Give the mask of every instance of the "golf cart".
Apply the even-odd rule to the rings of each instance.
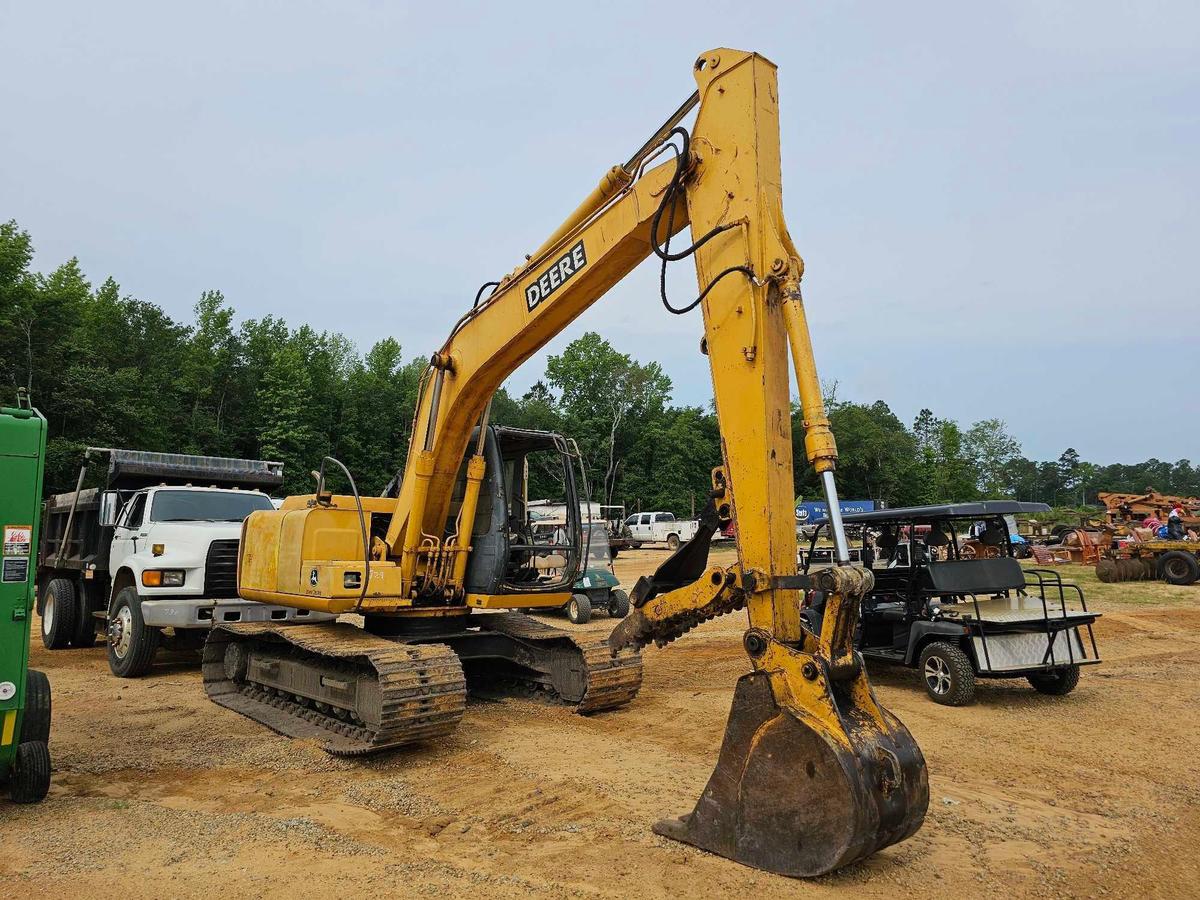
[[[972,702],[977,678],[1026,678],[1039,693],[1064,696],[1077,686],[1081,666],[1100,662],[1092,625],[1100,614],[1088,611],[1082,590],[1048,569],[1023,569],[1014,556],[1007,515],[1047,511],[1046,504],[1006,501],[980,502],[881,510],[847,515],[845,521],[863,526],[861,564],[872,571],[875,584],[863,600],[855,646],[865,659],[902,665],[920,670],[928,696],[939,704],[958,706]],[[807,625],[819,633],[823,596],[811,592],[804,613]],[[989,552],[964,559],[958,537],[973,528],[977,539]],[[803,571],[813,565],[817,540],[829,525],[822,519],[812,538]]]
[[[622,619],[628,614],[630,605],[627,593],[621,589],[613,568],[607,526],[602,522],[585,522],[582,528],[586,553],[582,570],[573,585],[571,599],[561,608],[573,624],[583,624],[589,621],[595,609],[604,609],[610,617]],[[543,518],[536,521],[532,528],[535,542],[553,543],[560,539],[555,537],[560,526],[554,520]]]

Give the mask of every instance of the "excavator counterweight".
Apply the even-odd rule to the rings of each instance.
[[[254,512],[244,525],[238,592],[248,599],[363,617],[364,629],[348,625],[214,627],[205,652],[205,683],[214,700],[287,734],[322,737],[330,752],[373,752],[461,727],[466,687],[491,691],[510,682],[548,694],[586,714],[632,701],[641,683],[641,647],[668,644],[707,619],[745,609],[749,625],[743,640],[751,671],[739,681],[716,769],[692,813],[656,824],[656,832],[768,871],[793,876],[822,875],[912,835],[922,823],[929,798],[925,762],[909,731],[877,702],[852,641],[871,573],[851,566],[834,485],[837,449],[823,405],[800,287],[804,267],[783,219],[777,82],[774,64],[755,53],[716,48],[693,63],[697,90],[627,162],[611,169],[546,242],[461,317],[423,375],[404,476],[391,496],[334,495],[325,489],[323,465],[315,495],[289,498],[280,510]],[[606,641],[582,642],[514,611],[564,604],[584,554],[579,499],[589,500],[577,448],[565,437],[490,425],[491,397],[508,376],[651,254],[663,265],[662,303],[671,314],[701,309],[723,454],[698,533],[634,588],[632,611]],[[808,458],[821,481],[831,510],[836,566],[812,576],[797,573],[789,360],[794,366]],[[566,534],[549,544],[532,539],[526,505],[530,454],[548,449],[558,455],[568,511]],[[698,297],[679,306],[666,297],[666,265],[690,257],[697,268]],[[737,563],[710,567],[707,550],[717,527],[732,520],[736,527]],[[806,591],[823,605],[821,625],[813,631],[800,616]],[[691,244],[672,250],[671,240],[690,227]]]

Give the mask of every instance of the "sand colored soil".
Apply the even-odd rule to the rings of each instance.
[[[647,649],[643,691],[630,707],[588,718],[530,700],[472,701],[457,733],[439,742],[358,762],[331,758],[310,744],[289,741],[205,699],[194,658],[167,658],[146,678],[124,682],[109,675],[103,650],[46,652],[35,637],[31,661],[51,677],[54,692],[53,785],[45,803],[27,808],[0,801],[0,884],[13,896],[228,897],[428,896],[521,897],[905,897],[910,896],[1195,897],[1200,879],[1200,765],[1200,589],[1151,584],[1100,585],[1081,567],[1064,568],[1084,583],[1104,616],[1096,632],[1107,661],[1084,672],[1078,691],[1065,699],[1038,695],[1023,681],[983,682],[975,705],[955,710],[928,702],[912,672],[884,669],[871,673],[880,699],[904,720],[926,753],[931,779],[931,806],[924,828],[912,839],[831,877],[803,883],[764,874],[655,836],[649,827],[657,817],[689,811],[714,765],[736,679],[749,668],[740,644],[744,613],[711,622],[664,650]],[[627,587],[661,560],[663,551],[641,550],[621,555],[617,571]],[[605,635],[613,623],[601,614],[581,630]]]

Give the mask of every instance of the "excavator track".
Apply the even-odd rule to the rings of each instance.
[[[352,625],[284,625],[269,623],[214,625],[203,652],[203,678],[206,694],[217,703],[290,737],[317,740],[328,753],[345,756],[364,755],[447,735],[455,729],[464,714],[467,695],[465,678],[457,654],[446,645],[400,643],[372,635]],[[322,691],[353,691],[356,687],[369,698],[360,711],[340,707],[312,695],[328,698]],[[270,674],[290,665],[307,667],[316,677],[286,685]]]
[[[584,678],[582,696],[578,698],[566,695],[554,687],[549,678],[534,679],[554,692],[560,701],[574,706],[576,712],[584,714],[620,707],[632,701],[639,691],[642,681],[642,658],[637,650],[624,650],[615,653],[604,639],[581,640],[569,631],[546,625],[518,611],[477,616],[480,630],[503,634],[534,649],[571,646],[580,655],[574,659],[564,658],[561,664],[570,667]],[[580,661],[582,665],[582,671],[574,670]]]
[[[440,635],[436,642],[379,637],[350,624],[292,625],[273,623],[240,623],[214,626],[203,652],[203,682],[210,699],[289,737],[317,740],[328,753],[345,756],[365,755],[450,734],[463,716],[468,692],[463,662],[496,656],[495,648],[481,648],[481,641],[504,636],[504,657],[520,664],[498,676],[484,675],[487,688],[519,686],[572,707],[584,715],[625,705],[637,695],[642,679],[642,660],[637,650],[612,651],[604,640],[583,640],[517,612],[471,616],[470,625],[478,627]]]

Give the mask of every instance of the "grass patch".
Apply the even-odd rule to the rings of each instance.
[[[1023,568],[1043,568],[1057,571],[1065,582],[1075,583],[1082,588],[1089,605],[1095,602],[1108,606],[1144,607],[1149,606],[1192,606],[1200,603],[1200,582],[1191,586],[1177,586],[1158,581],[1143,581],[1108,583],[1101,582],[1096,576],[1094,566],[1077,564],[1063,564],[1041,567],[1032,562],[1025,562]]]

